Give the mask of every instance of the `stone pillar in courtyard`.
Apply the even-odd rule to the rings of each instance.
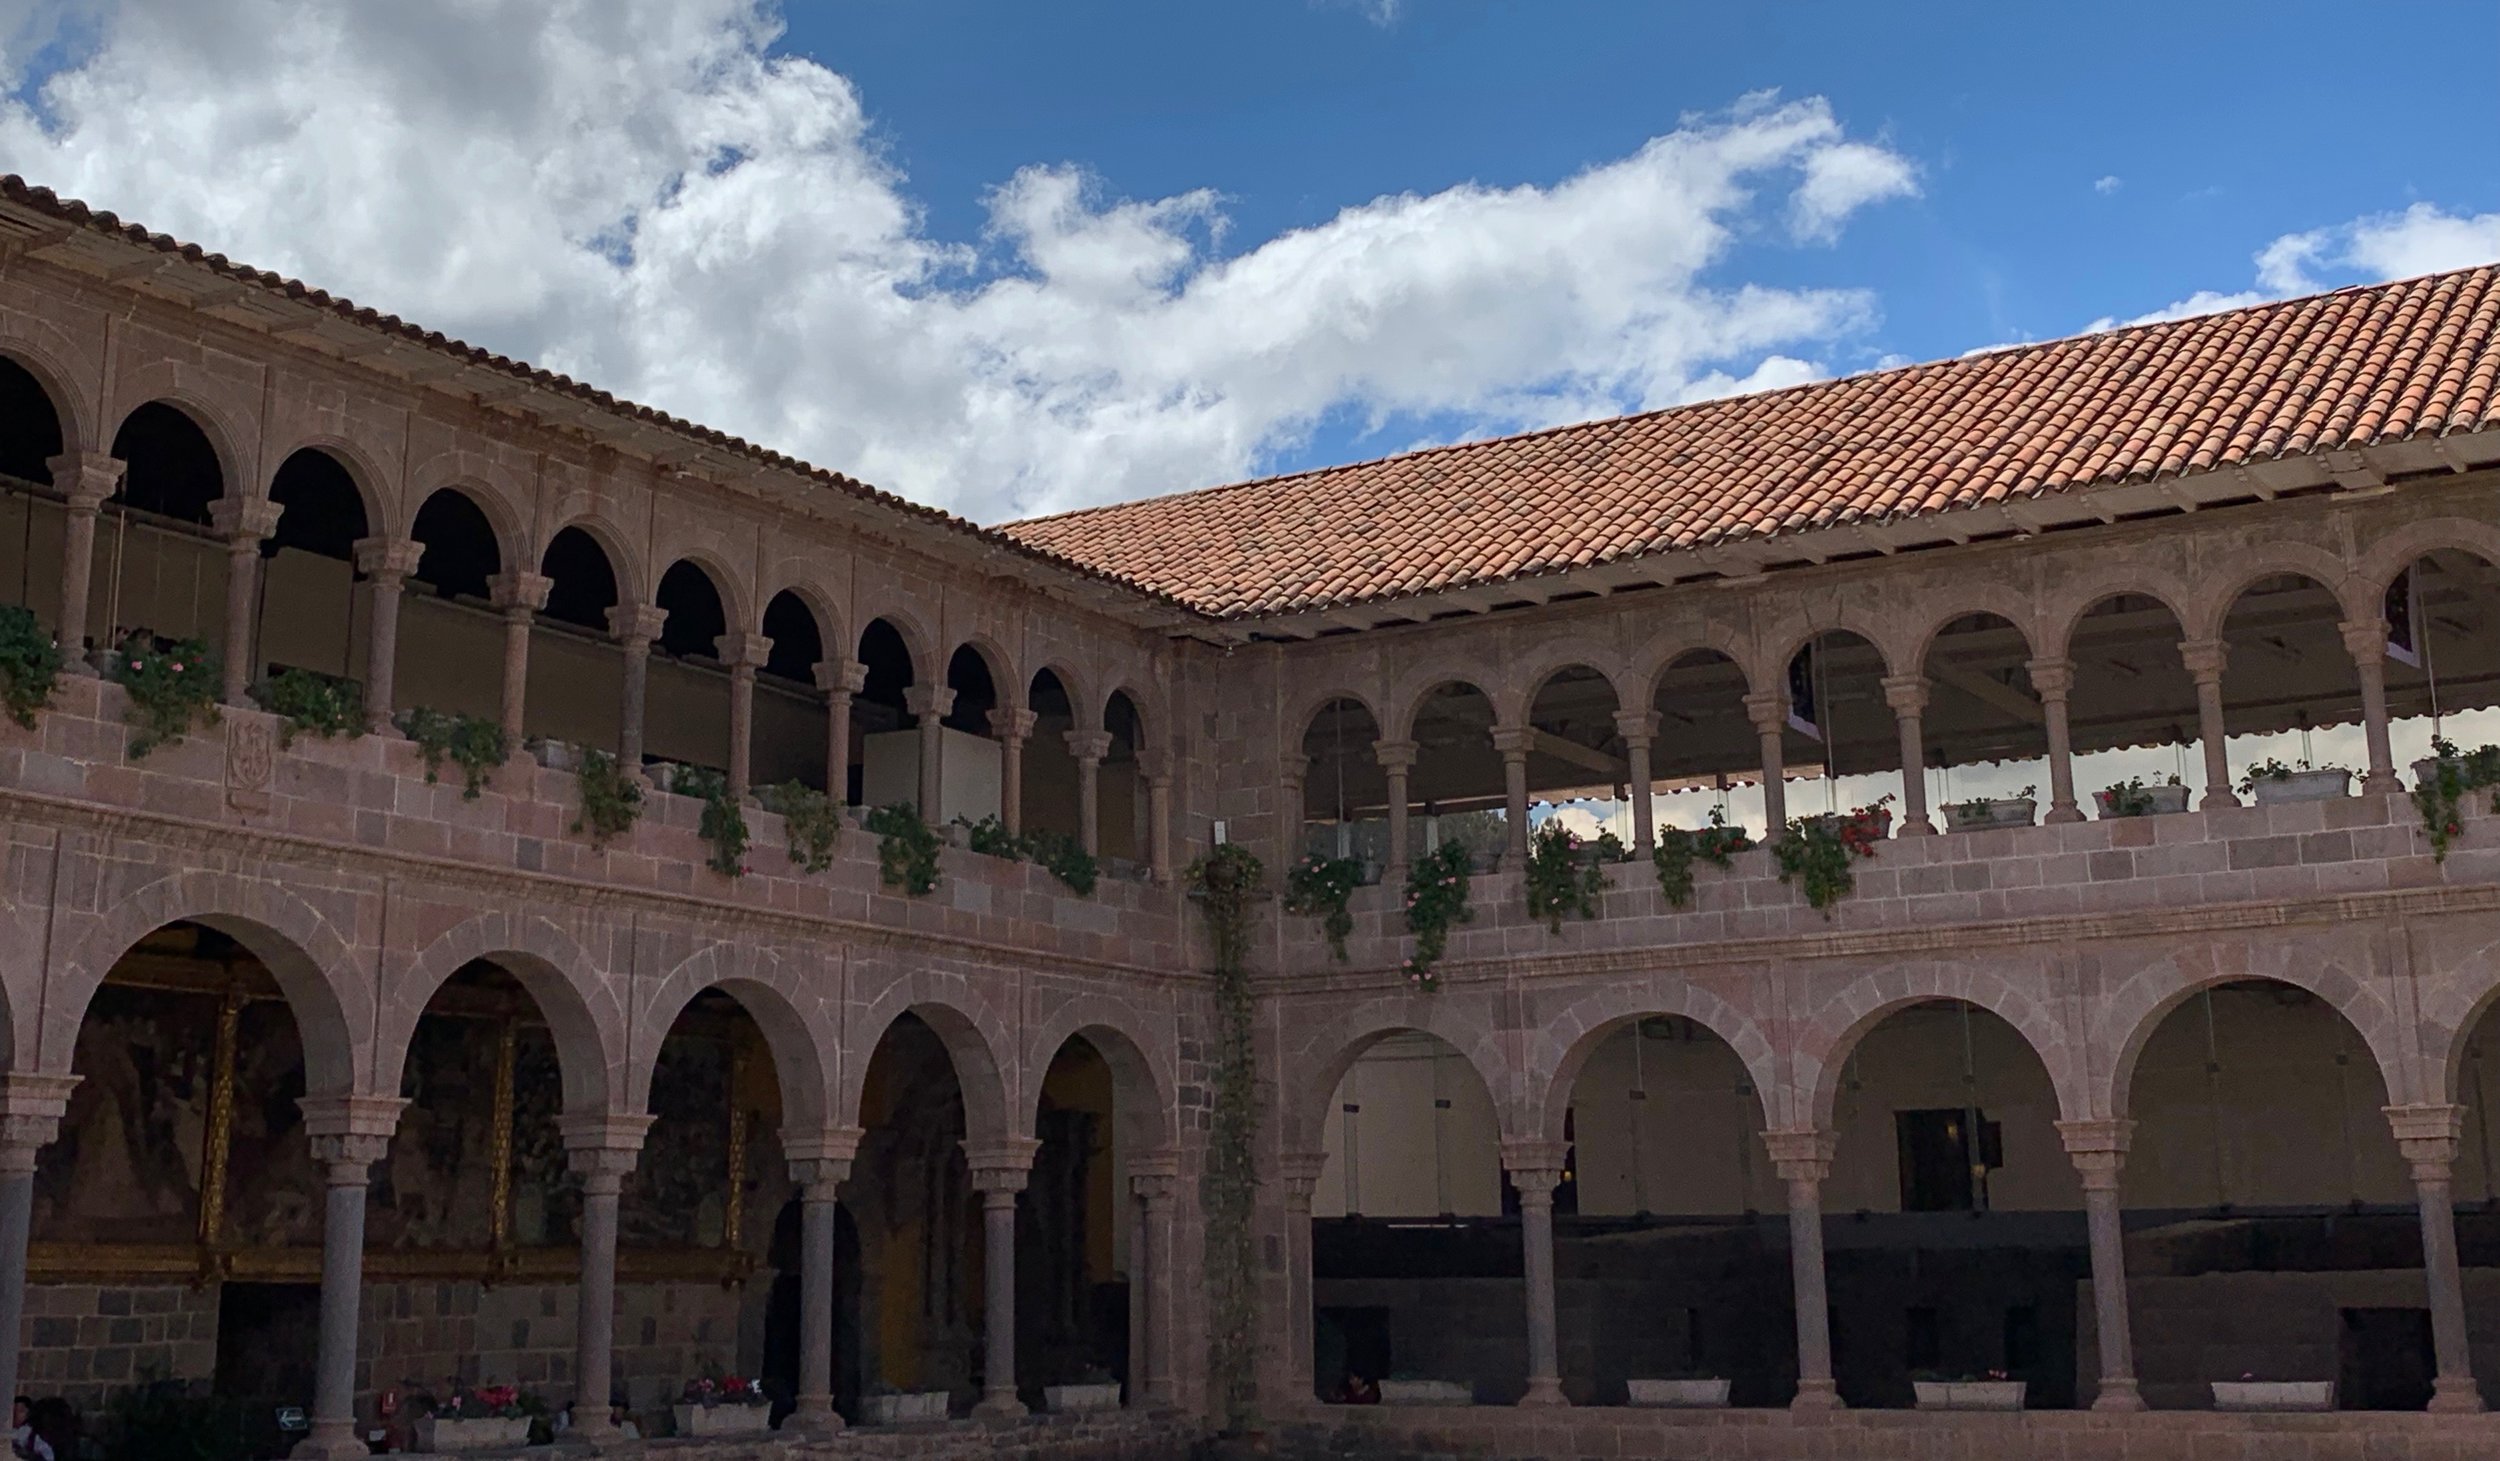
[[[837,1188],[847,1179],[863,1132],[850,1127],[783,1131],[780,1138],[801,1203],[800,1342],[795,1406],[780,1428],[794,1435],[830,1435],[843,1429],[843,1419],[834,1409],[833,1378],[838,1210]]]
[[[1038,721],[1037,712],[1022,708],[999,708],[988,712],[988,726],[1001,746],[1001,822],[1009,836],[1020,834],[1023,793],[1023,753],[1025,745]]]
[[[1756,729],[1762,767],[1766,841],[1775,841],[1783,834],[1786,822],[1784,783],[1785,757],[1783,737],[1785,728],[1786,706],[1784,696],[1774,691],[1748,693],[1743,700],[1749,717]]]
[[[758,670],[767,662],[772,640],[758,634],[734,631],[715,638],[715,652],[730,674],[727,786],[725,791],[733,802],[745,802],[751,789],[755,681]]]
[[[1507,867],[1524,875],[1527,862],[1529,841],[1528,814],[1529,797],[1527,759],[1536,732],[1529,726],[1496,726],[1492,732],[1492,744],[1502,760],[1504,769]]]
[[[1798,1390],[1791,1407],[1800,1410],[1837,1409],[1841,1405],[1832,1375],[1829,1329],[1829,1307],[1825,1271],[1820,1185],[1830,1169],[1835,1139],[1834,1133],[1812,1127],[1766,1131],[1764,1137],[1770,1156],[1787,1189],[1799,1370]]]
[[[951,712],[956,693],[951,687],[915,685],[904,689],[905,708],[916,718],[920,735],[918,775],[918,813],[933,828],[941,825],[944,781],[943,762],[943,718]]]
[[[397,1097],[307,1097],[300,1102],[314,1159],[324,1172],[326,1195],[314,1392],[309,1435],[290,1452],[292,1457],[337,1461],[371,1454],[359,1431],[354,1407],[367,1196],[372,1164],[385,1155],[405,1102]]]
[[[1169,884],[1175,876],[1171,825],[1173,776],[1170,758],[1162,753],[1140,756],[1139,771],[1145,781],[1148,828],[1147,845],[1143,850],[1154,881],[1159,884]]]
[[[617,756],[620,773],[631,779],[642,779],[648,668],[651,647],[662,631],[667,613],[653,606],[620,604],[607,610],[608,624],[623,656],[622,689],[620,707],[620,735]]]
[[[1075,760],[1078,774],[1079,836],[1082,847],[1089,855],[1100,856],[1099,817],[1099,767],[1111,744],[1109,732],[1072,730],[1064,733],[1064,740]]]
[[[95,673],[87,654],[95,533],[101,507],[119,487],[126,466],[121,460],[104,453],[71,451],[48,459],[53,485],[65,502],[61,607],[56,633],[64,658],[65,673],[88,675]]]
[[[2035,694],[2041,703],[2046,742],[2051,799],[2042,820],[2050,825],[2084,821],[2074,789],[2069,715],[2069,697],[2073,681],[2072,661],[2064,658],[2034,658],[2025,665]]]
[[[2221,683],[2227,657],[2227,645],[2220,638],[2183,641],[2180,647],[2183,663],[2194,682],[2198,705],[2200,740],[2208,787],[2198,806],[2205,808],[2240,805],[2231,788]]]
[[[1626,747],[1628,793],[1631,805],[1634,835],[1634,850],[1642,858],[1648,857],[1655,847],[1655,836],[1651,753],[1660,724],[1659,714],[1655,710],[1617,711],[1614,724]]]
[[[1408,791],[1410,774],[1417,756],[1417,746],[1411,741],[1383,741],[1375,744],[1375,758],[1386,780],[1387,845],[1382,883],[1393,889],[1403,888],[1413,856]]]
[[[1128,1160],[1135,1215],[1129,1258],[1131,1272],[1130,1407],[1171,1408],[1179,1403],[1178,1377],[1173,1354],[1174,1327],[1178,1317],[1178,1279],[1174,1264],[1174,1217],[1179,1187],[1177,1152],[1165,1151],[1139,1153]]]
[[[227,549],[225,621],[220,647],[222,661],[221,701],[229,706],[246,706],[256,656],[254,638],[262,542],[273,533],[284,506],[265,499],[226,497],[211,505],[211,522]]]
[[[974,1189],[981,1194],[985,1235],[984,1392],[972,1413],[981,1418],[1010,1419],[1027,1414],[1016,1385],[1016,1222],[1018,1197],[1026,1187],[1039,1142],[1031,1138],[1002,1138],[962,1144]]]
[[[571,1433],[591,1442],[614,1438],[617,1430],[610,1418],[618,1217],[623,1179],[633,1171],[652,1116],[598,1113],[558,1118],[570,1170],[581,1179],[580,1256],[574,1410]]]
[[[847,803],[850,766],[850,715],[853,698],[865,686],[866,665],[845,659],[829,659],[814,666],[815,684],[827,696],[826,788],[828,799],[837,807]]]
[[[1895,715],[1903,780],[1903,813],[1899,828],[1899,835],[1928,835],[1936,830],[1929,816],[1924,770],[1923,715],[1929,699],[1929,687],[1923,674],[1886,676],[1881,683],[1885,699]]]
[[[521,746],[528,681],[529,648],[536,615],[545,606],[553,581],[545,575],[515,570],[489,578],[491,602],[504,618],[504,638],[499,720],[510,747],[516,750]]]
[[[1554,1265],[1553,1210],[1555,1191],[1563,1175],[1567,1153],[1563,1143],[1519,1139],[1502,1143],[1501,1160],[1520,1201],[1528,1366],[1527,1391],[1519,1403],[1525,1408],[1568,1405],[1560,1381]]]
[[[2116,1118],[2056,1122],[2056,1128],[2081,1180],[2084,1192],[2099,1360],[2098,1391],[2091,1408],[2098,1411],[2126,1412],[2146,1409],[2139,1390],[2132,1353],[2131,1314],[2125,1269],[2120,1184],[2134,1123]]]
[[[2465,1108],[2450,1104],[2389,1105],[2384,1110],[2416,1188],[2424,1258],[2424,1274],[2433,1333],[2436,1374],[2430,1410],[2445,1413],[2477,1413],[2485,1408],[2473,1376],[2452,1205],[2453,1166],[2458,1152]]]
[[[13,1072],[0,1076],[0,1394],[17,1394],[36,1162],[41,1149],[54,1140],[78,1076]]]
[[[397,630],[402,590],[421,560],[424,544],[413,539],[375,538],[360,539],[354,546],[356,568],[367,580],[369,640],[363,694],[369,732],[377,735],[398,736],[393,724]]]
[[[2339,625],[2343,641],[2354,663],[2362,696],[2367,763],[2361,786],[2365,794],[2382,795],[2396,790],[2399,785],[2393,762],[2385,679],[2388,626],[2384,619],[2374,618],[2363,622],[2346,621]]]
[[[1313,1372],[1315,1340],[1315,1296],[1311,1217],[1316,1184],[1327,1163],[1325,1152],[1287,1152],[1278,1159],[1283,1190],[1286,1261],[1286,1310],[1283,1332],[1289,1381],[1296,1387],[1284,1400],[1289,1404],[1308,1403],[1316,1398],[1317,1388]]]

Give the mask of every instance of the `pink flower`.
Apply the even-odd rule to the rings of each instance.
[[[170,666],[171,672],[178,674],[184,672],[184,665],[180,662],[175,662]]]
[[[142,661],[134,659],[130,663],[130,668],[133,673],[144,671],[144,664]]]

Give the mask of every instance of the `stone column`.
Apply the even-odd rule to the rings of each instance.
[[[1132,1304],[1130,1407],[1172,1408],[1179,1404],[1178,1373],[1172,1353],[1178,1283],[1174,1268],[1172,1226],[1179,1186],[1177,1153],[1145,1152],[1130,1159],[1130,1184],[1137,1204],[1137,1221],[1130,1259],[1133,1292],[1142,1292],[1142,1302]]]
[[[56,630],[68,674],[94,675],[87,651],[95,532],[101,506],[119,488],[126,464],[106,453],[71,451],[48,459],[54,487],[65,498],[66,512],[64,531],[61,610]]]
[[[368,727],[371,734],[396,737],[401,733],[393,726],[397,627],[402,589],[422,558],[424,545],[417,540],[377,537],[358,540],[354,545],[355,567],[367,579],[369,636],[366,672],[363,690]]]
[[[1504,762],[1507,831],[1506,846],[1509,867],[1524,872],[1529,844],[1527,755],[1534,739],[1534,728],[1522,726],[1496,726],[1492,732],[1492,743]]]
[[[2081,1178],[2084,1191],[2099,1354],[2098,1393],[2092,1405],[2093,1410],[2130,1412],[2145,1410],[2133,1365],[2130,1308],[2125,1269],[2119,1184],[2135,1123],[2115,1118],[2056,1122],[2061,1139]]]
[[[2362,697],[2368,765],[2361,784],[2365,794],[2380,795],[2397,790],[2398,783],[2392,757],[2385,680],[2385,662],[2388,627],[2383,619],[2373,618],[2362,622],[2346,621],[2339,625],[2344,643],[2356,667]]]
[[[991,732],[1002,746],[1001,822],[1011,836],[1021,833],[1022,756],[1026,743],[1038,721],[1037,713],[1029,709],[1001,709],[989,711],[988,724]]]
[[[618,762],[624,776],[642,779],[649,650],[662,631],[667,613],[653,606],[620,604],[607,610],[607,621],[623,655],[623,667]]]
[[[1316,1399],[1315,1354],[1315,1292],[1312,1253],[1312,1209],[1316,1184],[1326,1164],[1325,1152],[1286,1152],[1278,1159],[1283,1185],[1286,1258],[1286,1374],[1299,1388],[1287,1401],[1306,1404]]]
[[[2221,685],[2228,647],[2220,638],[2183,641],[2180,647],[2183,662],[2195,683],[2203,757],[2208,788],[2198,806],[2205,808],[2240,805],[2231,785]]]
[[[35,1167],[40,1150],[55,1138],[77,1076],[13,1072],[0,1076],[0,1394],[17,1395]]]
[[[1140,757],[1139,770],[1146,784],[1147,796],[1148,843],[1146,851],[1153,880],[1159,884],[1169,884],[1174,876],[1170,822],[1173,778],[1169,758],[1160,753],[1151,753]]]
[[[1634,850],[1645,859],[1655,848],[1651,752],[1660,723],[1659,714],[1653,710],[1643,711],[1618,711],[1615,717],[1616,730],[1626,744],[1627,773],[1634,831]]]
[[[920,734],[918,778],[918,812],[924,821],[935,827],[943,821],[943,718],[950,713],[956,692],[948,686],[913,685],[904,691],[906,709],[916,718]]]
[[[1566,1151],[1562,1143],[1541,1141],[1504,1141],[1501,1154],[1503,1165],[1520,1197],[1528,1361],[1527,1391],[1519,1403],[1525,1408],[1568,1405],[1560,1380],[1554,1271],[1553,1194],[1563,1175]]]
[[[862,1132],[851,1128],[784,1129],[780,1142],[790,1162],[791,1182],[800,1189],[802,1221],[800,1351],[795,1409],[782,1423],[783,1431],[798,1435],[830,1435],[843,1429],[843,1419],[834,1409],[833,1385],[838,1187],[848,1177]]]
[[[255,659],[255,623],[262,542],[273,532],[284,507],[268,500],[227,496],[211,505],[211,523],[227,545],[226,595],[224,632],[220,647],[223,658],[221,700],[229,706],[247,706]]]
[[[1798,1390],[1791,1407],[1800,1410],[1837,1409],[1841,1405],[1832,1376],[1820,1185],[1829,1170],[1835,1138],[1833,1132],[1810,1128],[1765,1131],[1770,1157],[1787,1187],[1799,1368]]]
[[[1283,756],[1279,763],[1277,820],[1279,832],[1277,866],[1288,867],[1302,856],[1304,831],[1307,817],[1306,783],[1310,764],[1309,758],[1297,754]]]
[[[772,641],[761,634],[733,631],[715,638],[715,652],[730,674],[729,737],[726,792],[733,802],[744,802],[751,789],[754,690],[757,671],[767,662]]]
[[[395,1097],[333,1096],[303,1098],[300,1103],[314,1159],[325,1172],[326,1200],[314,1394],[309,1435],[289,1454],[326,1461],[365,1457],[370,1451],[358,1432],[354,1401],[367,1193],[371,1164],[383,1158],[405,1102]]]
[[[1384,773],[1387,787],[1387,848],[1383,882],[1394,889],[1404,886],[1413,857],[1408,788],[1411,770],[1417,756],[1417,746],[1411,741],[1384,741],[1375,743],[1375,756]]]
[[[2436,1364],[2435,1388],[2430,1410],[2445,1413],[2480,1412],[2485,1406],[2473,1375],[2452,1209],[2452,1174],[2465,1112],[2462,1106],[2447,1104],[2388,1105],[2384,1110],[2401,1151],[2410,1166],[2417,1196]]]
[[[652,1116],[598,1113],[558,1119],[570,1170],[582,1180],[575,1399],[571,1434],[591,1442],[613,1439],[617,1432],[610,1418],[617,1227],[622,1181],[633,1170]]]
[[[1885,676],[1881,683],[1887,704],[1895,712],[1903,779],[1903,812],[1897,835],[1932,835],[1936,830],[1929,816],[1927,790],[1924,780],[1923,713],[1929,698],[1929,689],[1924,675]]]
[[[814,668],[816,687],[827,694],[827,732],[826,773],[828,799],[837,807],[847,803],[850,762],[850,711],[853,697],[865,686],[866,668],[863,664],[845,659],[821,660]]]
[[[1016,1230],[1017,1198],[1028,1182],[1030,1165],[1040,1143],[1029,1137],[963,1142],[974,1189],[982,1195],[985,1244],[985,1295],[983,1325],[985,1365],[984,1395],[972,1412],[982,1418],[1011,1419],[1026,1414],[1015,1383],[1016,1338]]]
[[[2073,678],[2072,661],[2062,658],[2034,658],[2026,666],[2033,690],[2041,703],[2047,746],[2050,804],[2042,820],[2049,825],[2084,821],[2074,789],[2068,707]]]
[[[1088,854],[1100,856],[1099,821],[1099,765],[1111,746],[1111,736],[1105,731],[1069,730],[1063,737],[1077,763],[1080,836],[1081,845]]]
[[[1784,790],[1785,753],[1784,742],[1786,703],[1783,694],[1775,692],[1752,692],[1744,697],[1745,708],[1757,731],[1762,767],[1766,830],[1765,842],[1778,840],[1784,833],[1786,821]]]
[[[529,647],[536,614],[545,606],[553,581],[545,575],[518,570],[493,576],[488,581],[492,604],[501,612],[505,624],[499,722],[511,746],[517,751],[524,736],[524,719],[527,691]]]

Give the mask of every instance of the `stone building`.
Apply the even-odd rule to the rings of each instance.
[[[885,1395],[941,1393],[958,1420],[908,1435],[914,1454],[1042,1453],[1172,1455],[1215,1424],[1202,1176],[1221,1026],[1186,867],[1220,841],[1350,881],[1342,953],[1295,899],[1255,911],[1257,1401],[1277,1443],[1537,1455],[1948,1453],[1994,1442],[2088,1455],[2229,1450],[2298,1431],[2316,1455],[2456,1455],[2500,1441],[2476,1381],[2500,1365],[2500,1175],[2483,1064],[2500,964],[2500,829],[2478,759],[2500,678],[2500,280],[2492,267],[986,530],[0,178],[0,487],[0,659],[68,647],[51,702],[0,731],[9,957],[0,982],[0,1370],[96,1411],[171,1392],[312,1412],[301,1454],[347,1455],[417,1390],[520,1383],[602,1445],[611,1403],[655,1428],[689,1379],[761,1372],[786,1441],[878,1455]],[[2021,1378],[2031,1411],[1899,1415],[1921,1371]],[[2345,1414],[2217,1417],[2215,1380],[2336,1380]],[[131,717],[206,652],[217,716],[151,746]],[[1345,1372],[1458,1381],[1474,1407],[1327,1406]],[[1633,1382],[1698,1371],[1730,1381],[1727,1412],[1629,1408]],[[1469,903],[1435,961],[1405,912],[1416,870]],[[900,803],[974,826],[931,848],[831,811]],[[1119,1415],[1033,1417],[1049,1386],[1117,1381]],[[1627,856],[1590,862],[1555,829],[1606,827]]]

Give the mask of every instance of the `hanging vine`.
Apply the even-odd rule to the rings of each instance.
[[[1322,930],[1337,961],[1347,960],[1346,938],[1355,926],[1348,905],[1353,890],[1361,882],[1362,864],[1355,859],[1330,857],[1314,852],[1296,861],[1288,872],[1284,906],[1288,912],[1320,917]]]
[[[1207,925],[1215,987],[1216,1050],[1212,1118],[1201,1197],[1207,1220],[1206,1274],[1211,1310],[1210,1393],[1230,1434],[1249,1427],[1254,1407],[1257,1334],[1257,1281],[1254,1236],[1256,1102],[1252,1007],[1248,970],[1249,910],[1259,896],[1263,871],[1259,858],[1240,845],[1228,842],[1193,861],[1186,876]]]
[[[1473,920],[1468,894],[1472,865],[1471,851],[1463,844],[1452,839],[1417,859],[1411,866],[1405,900],[1406,921],[1415,941],[1414,953],[1402,965],[1407,980],[1425,993],[1437,990],[1439,981],[1434,971],[1445,950],[1451,927]]]
[[[1660,890],[1671,907],[1690,907],[1694,888],[1693,863],[1698,860],[1724,871],[1731,867],[1733,855],[1749,849],[1753,844],[1745,828],[1728,824],[1723,807],[1710,810],[1708,826],[1697,831],[1671,826],[1657,828],[1652,858]]]
[[[1888,796],[1844,814],[1790,819],[1784,837],[1772,848],[1781,881],[1799,884],[1811,906],[1829,915],[1830,906],[1854,889],[1853,861],[1873,857],[1877,844],[1888,835],[1892,819]]]
[[[0,708],[21,727],[34,729],[37,712],[49,705],[64,664],[64,656],[53,636],[42,628],[31,612],[16,605],[0,605]]]
[[[943,845],[937,833],[922,820],[914,803],[900,803],[872,809],[865,819],[866,830],[879,838],[880,882],[916,898],[937,889],[941,876],[940,850]]]
[[[571,830],[587,833],[594,848],[604,848],[610,840],[627,832],[639,817],[642,801],[642,787],[639,781],[626,775],[616,757],[595,748],[585,751],[578,777],[580,808]]]
[[[1587,920],[1597,918],[1605,886],[1603,864],[1622,861],[1626,855],[1619,839],[1607,831],[1586,843],[1556,816],[1540,825],[1531,836],[1524,890],[1530,916],[1547,924],[1550,933],[1559,934],[1563,917],[1568,913]]]
[[[2433,848],[2435,861],[2444,862],[2450,841],[2461,831],[2461,803],[2468,793],[2500,786],[2500,747],[2487,745],[2465,753],[2445,738],[2434,738],[2432,758],[2425,763],[2411,795]],[[2492,797],[2493,810],[2500,811],[2500,791]]]

